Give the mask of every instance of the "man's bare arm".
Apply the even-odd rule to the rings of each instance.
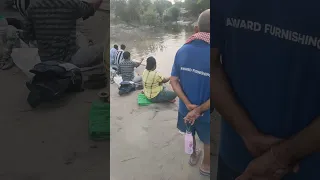
[[[175,93],[176,91],[177,96],[182,100],[187,107],[192,104],[190,103],[192,102],[190,102],[185,94],[182,89],[179,81],[178,77],[171,76],[170,79],[171,85],[174,91]]]
[[[280,144],[276,146],[272,149],[274,152],[278,160],[284,164],[293,164],[307,156],[315,152],[320,152],[320,135],[319,131],[320,127],[320,116],[319,116],[308,126],[296,135]]]
[[[229,84],[221,63],[219,50],[214,47],[211,51],[211,58],[213,58],[211,62],[211,98],[217,110],[222,116],[233,128],[240,136],[245,137],[260,133],[251,121],[249,117],[244,108],[241,107],[236,100],[234,96],[234,93],[231,88]]]
[[[166,83],[170,81],[170,78],[163,78],[162,82],[160,83]]]
[[[210,99],[208,100],[204,103],[198,107],[197,107],[201,113],[202,113],[210,109]]]
[[[143,58],[139,61],[141,62],[135,62],[135,66],[136,68],[140,66],[144,60],[144,58]]]

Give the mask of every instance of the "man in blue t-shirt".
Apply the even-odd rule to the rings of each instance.
[[[189,164],[192,166],[196,165],[201,155],[202,151],[197,149],[196,146],[195,133],[197,133],[200,139],[204,144],[204,156],[203,161],[200,167],[200,173],[204,175],[210,176],[210,10],[206,10],[199,16],[198,25],[196,28],[196,32],[178,51],[176,55],[172,70],[170,81],[174,91],[176,92],[179,98],[179,104],[178,121],[177,126],[180,131],[185,132],[187,128],[192,132],[193,136],[194,148],[193,153],[190,157]]]
[[[221,138],[219,154],[218,180],[247,180],[251,179],[294,180],[318,180],[320,175],[320,116],[320,24],[315,21],[320,15],[316,13],[320,3],[316,1],[310,1],[303,3],[273,0],[265,1],[258,1],[218,0],[213,2],[212,27],[212,47],[211,82],[212,86],[211,93],[211,98],[223,118],[221,128]]]

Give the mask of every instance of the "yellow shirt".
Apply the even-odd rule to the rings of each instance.
[[[145,70],[144,71],[142,75],[144,89],[144,93],[147,98],[150,99],[156,97],[163,89],[162,82],[164,78],[160,73],[154,70],[155,71],[151,71]]]

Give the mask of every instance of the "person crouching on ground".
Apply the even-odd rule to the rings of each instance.
[[[137,75],[135,75],[135,68],[139,67],[141,64],[143,60],[142,58],[140,62],[135,62],[130,59],[131,54],[127,51],[126,50],[123,54],[123,59],[124,59],[119,65],[117,73],[122,76],[122,80],[125,81],[132,81],[136,83],[138,83],[142,81],[142,77]]]
[[[102,44],[97,44],[90,47],[82,47],[77,44],[77,21],[81,18],[85,20],[94,15],[97,10],[101,5],[103,0],[92,0],[89,2],[78,0],[58,0],[54,1],[50,0],[39,0],[32,2],[26,10],[23,25],[23,31],[22,35],[25,42],[30,43],[28,42],[36,41],[41,62],[49,61],[66,62],[72,63],[80,68],[86,67],[90,67],[94,65],[103,63],[103,58],[96,58],[103,54],[104,49]]]
[[[201,155],[201,151],[196,149],[195,133],[197,133],[200,139],[204,144],[204,155],[202,163],[200,167],[200,173],[203,175],[210,176],[210,10],[205,10],[199,17],[197,26],[195,29],[196,33],[190,37],[184,45],[180,48],[176,54],[172,69],[170,81],[173,89],[177,94],[180,100],[179,102],[178,121],[177,126],[180,131],[185,132],[187,124],[190,124],[190,130],[193,134],[194,150],[190,158],[189,163],[192,166],[196,165]]]
[[[147,64],[142,76],[144,89],[144,94],[150,101],[155,103],[166,102],[174,102],[177,96],[175,92],[166,90],[166,88],[162,85],[165,83],[169,82],[170,79],[168,78],[163,77],[160,73],[156,71],[156,59],[153,57],[149,57],[147,60]]]

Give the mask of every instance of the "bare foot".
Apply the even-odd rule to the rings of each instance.
[[[209,164],[205,164],[202,162],[199,169],[201,174],[205,176],[210,176],[210,164],[208,165]]]
[[[197,164],[199,160],[202,153],[203,152],[199,149],[197,149],[190,157],[189,161],[189,165],[194,166]]]
[[[176,101],[176,99],[174,99],[168,102],[172,103],[175,103]]]

